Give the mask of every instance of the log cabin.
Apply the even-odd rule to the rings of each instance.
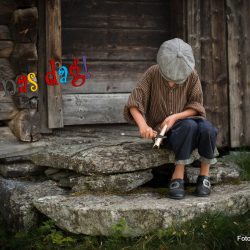
[[[42,133],[50,133],[54,129],[72,125],[101,124],[110,124],[125,123],[122,116],[123,108],[129,94],[145,70],[150,66],[156,63],[156,53],[162,42],[177,37],[181,38],[192,46],[196,61],[196,68],[200,76],[203,88],[205,109],[208,117],[219,130],[218,147],[237,147],[250,146],[250,115],[248,111],[250,107],[250,35],[250,5],[248,0],[129,0],[125,1],[119,0],[14,0],[10,1],[4,0],[0,2],[0,124],[10,127],[14,134],[22,141],[38,141]],[[77,88],[68,83],[73,79],[69,78],[67,84],[52,86],[47,86],[45,82],[45,74],[51,69],[49,61],[52,58],[61,65],[69,66],[75,58],[79,59],[81,68],[83,55],[87,58],[88,70],[91,74],[91,78],[86,80],[85,84]],[[15,79],[17,75],[31,73],[36,72],[40,90],[36,93],[29,91],[25,94],[16,94],[12,96],[5,96],[2,81]]]

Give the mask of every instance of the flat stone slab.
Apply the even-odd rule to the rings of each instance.
[[[24,177],[38,175],[43,173],[45,169],[45,167],[35,165],[35,164],[28,162],[15,162],[11,163],[0,163],[0,175],[5,176],[3,177],[9,178]]]
[[[55,168],[72,170],[83,175],[104,174],[111,174],[129,172],[143,170],[159,166],[168,163],[174,163],[175,159],[174,155],[171,151],[164,149],[152,149],[152,142],[146,142],[141,139],[140,141],[136,140],[124,141],[116,139],[115,141],[110,140],[106,142],[94,143],[87,145],[83,145],[57,146],[57,148],[49,148],[30,156],[29,159],[34,163],[38,165],[51,167]],[[193,160],[200,158],[196,149],[192,155]]]
[[[78,192],[88,191],[88,190],[92,191],[101,192],[105,191],[116,192],[127,192],[132,190],[140,186],[149,181],[153,178],[153,173],[152,175],[151,170],[146,170],[144,171],[140,171],[128,173],[118,174],[114,175],[98,176],[78,177],[75,184],[72,189],[73,191]]]
[[[218,162],[212,167],[211,167],[209,172],[211,184],[216,184],[222,182],[228,181],[239,180],[240,174],[240,169],[235,163],[231,162]],[[186,166],[186,179],[188,183],[196,183],[196,181],[200,171],[200,168],[198,168],[190,166]]]
[[[54,221],[60,228],[76,234],[99,235],[111,235],[113,232],[113,226],[118,224],[121,220],[125,220],[127,225],[123,233],[126,236],[137,236],[145,234],[157,229],[166,228],[173,224],[189,220],[206,212],[217,213],[223,212],[223,214],[230,215],[242,214],[249,210],[250,204],[250,182],[243,182],[239,185],[220,185],[213,188],[211,196],[206,198],[200,198],[189,195],[183,200],[173,200],[168,198],[164,195],[154,192],[136,193],[129,195],[122,196],[118,195],[96,195],[90,194],[80,195],[68,195],[50,196],[41,198],[34,200],[35,207]]]
[[[45,196],[59,194],[66,194],[65,190],[57,186],[54,181],[34,182],[26,181],[22,181],[7,179],[0,177],[0,217],[2,217],[8,229],[12,231],[28,230],[34,226],[38,221],[38,217],[39,213],[35,210],[32,203],[33,199],[37,199]]]
[[[42,140],[37,142],[29,143],[20,141],[16,138],[8,127],[0,127],[0,159],[4,159],[6,158],[12,160],[12,159],[16,160],[25,159],[26,156],[40,151],[47,147],[49,144],[46,140]]]
[[[48,178],[57,181],[58,185],[62,187],[73,188],[71,189],[75,192],[93,191],[100,192],[127,192],[132,190],[140,186],[149,181],[153,178],[153,174],[151,173],[152,169],[126,173],[106,175],[102,175],[84,176],[68,170],[64,170],[49,168],[45,172]]]
[[[0,132],[0,159],[4,158],[5,161],[9,159],[22,159],[29,160],[37,165],[61,169],[68,169],[84,175],[115,174],[144,170],[156,167],[168,163],[173,163],[175,160],[174,153],[166,149],[152,149],[153,144],[152,140],[143,139],[138,136],[138,130],[136,127],[125,125],[127,126],[103,126],[77,127],[65,128],[61,130],[56,130],[51,136],[45,136],[38,142],[28,143],[23,143],[16,141],[10,134],[8,129],[1,131],[7,135],[3,137]],[[199,155],[196,149],[192,155],[193,160],[199,159]]]

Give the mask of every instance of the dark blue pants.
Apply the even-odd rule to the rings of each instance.
[[[208,163],[214,158],[214,151],[216,143],[216,139],[218,131],[210,122],[206,120],[201,118],[195,119],[189,118],[185,118],[187,119],[178,120],[173,126],[166,134],[167,138],[163,140],[163,146],[171,150],[175,153],[175,157],[176,163],[183,164],[189,164],[191,152],[196,148],[197,148],[202,160]]]

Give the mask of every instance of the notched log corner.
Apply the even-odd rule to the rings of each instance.
[[[8,125],[11,130],[16,137],[20,140],[26,142],[33,142],[37,141],[41,138],[40,129],[39,131],[40,125],[39,127],[40,121],[40,116],[36,109],[24,109],[19,111],[17,115],[10,121],[9,120]]]
[[[24,42],[31,42],[36,43],[37,39],[37,32],[38,16],[38,12],[36,7],[31,7],[33,8],[19,9],[15,10],[13,13],[11,21],[11,27],[12,35],[15,41],[23,43]]]

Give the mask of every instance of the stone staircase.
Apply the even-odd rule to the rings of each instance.
[[[165,228],[176,222],[187,220],[206,212],[222,212],[228,214],[240,214],[245,212],[249,209],[250,197],[250,184],[246,182],[239,182],[239,167],[224,158],[214,165],[210,171],[213,188],[212,195],[207,198],[200,198],[192,196],[192,184],[194,184],[199,173],[199,168],[190,165],[186,167],[186,182],[189,186],[187,190],[187,196],[185,200],[177,201],[166,198],[167,189],[160,189],[149,187],[147,183],[154,178],[152,170],[156,170],[160,166],[168,173],[169,165],[175,161],[173,153],[165,149],[152,149],[152,141],[139,138],[137,130],[134,126],[99,126],[83,127],[75,126],[53,131],[53,135],[44,136],[40,141],[29,144],[16,141],[7,128],[0,127],[0,181],[0,214],[10,230],[27,230],[36,224],[41,213],[54,220],[57,225],[63,229],[77,234],[102,235],[110,235],[114,225],[125,219],[127,225],[125,235],[141,235],[158,228]],[[194,160],[200,158],[196,150],[191,154]]]

